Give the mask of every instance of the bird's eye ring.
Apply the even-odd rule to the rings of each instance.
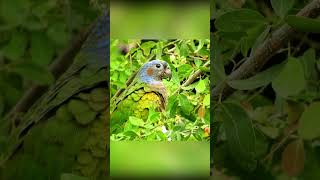
[[[160,64],[156,64],[156,67],[159,68],[162,66]]]

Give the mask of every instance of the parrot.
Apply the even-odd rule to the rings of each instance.
[[[167,102],[168,96],[167,90],[162,81],[162,80],[166,78],[171,79],[172,75],[170,67],[166,61],[156,59],[145,63],[139,70],[130,77],[126,84],[126,87],[118,90],[112,98],[110,102],[110,111],[111,117],[110,119],[111,133],[121,132],[123,124],[128,120],[129,116],[134,116],[141,119],[146,120],[150,109],[153,108],[158,111],[164,111]]]
[[[21,116],[19,125],[8,132],[6,136],[0,136],[0,179],[5,180],[21,179],[22,180],[46,180],[50,179],[54,180],[67,179],[104,179],[108,177],[109,173],[108,160],[109,162],[109,104],[109,84],[108,71],[109,73],[110,21],[109,13],[106,9],[99,18],[98,17],[81,47],[73,62],[62,76],[58,78],[27,112]]]

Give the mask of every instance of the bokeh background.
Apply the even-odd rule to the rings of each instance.
[[[46,1],[36,0],[11,0],[13,1],[0,0],[0,124],[3,117],[23,95],[25,91],[33,85],[48,85],[54,83],[54,77],[49,71],[49,64],[66,50],[76,35],[84,30],[98,15],[106,5],[106,1],[94,0],[70,0],[66,1],[58,0],[50,0]]]

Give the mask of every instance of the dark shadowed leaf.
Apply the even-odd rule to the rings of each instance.
[[[20,57],[24,55],[27,44],[27,37],[26,33],[22,32],[17,32],[13,33],[10,41],[2,50],[4,55],[11,60],[14,61],[20,60]]]
[[[35,82],[42,85],[46,85],[51,84],[54,80],[54,78],[52,74],[45,68],[34,64],[28,63],[23,63],[21,64],[17,64],[17,65],[13,67],[12,71],[17,73],[23,77],[23,78],[34,81]]]
[[[320,137],[320,123],[319,119],[320,115],[320,102],[314,102],[303,112],[299,121],[299,125],[298,132],[302,139],[311,140],[315,138]]]
[[[231,32],[244,32],[253,27],[257,25],[264,24],[265,20],[263,16],[257,11],[252,10],[248,9],[242,9],[240,10],[236,10],[228,12],[224,14],[219,17],[218,18],[215,23],[216,28],[220,31]]]
[[[298,59],[291,57],[287,59],[289,60],[288,61],[281,71],[277,76],[272,82],[272,86],[276,93],[283,97],[286,97],[298,94],[300,92],[305,88],[306,83],[304,75],[304,72],[302,64],[299,59]]]
[[[304,70],[306,79],[316,79],[317,74],[315,64],[316,66],[316,57],[315,50],[313,49],[308,49],[303,55],[302,59],[302,63],[304,67]]]
[[[255,152],[255,135],[254,131],[253,126],[249,117],[242,107],[235,104],[227,103],[222,106],[221,112],[219,116],[223,122],[225,129],[227,140],[228,145],[231,153],[236,162],[242,167],[250,171],[254,170],[256,166],[256,162],[254,158]]]
[[[68,33],[66,31],[66,25],[63,23],[57,23],[50,25],[50,26],[47,31],[47,34],[50,39],[58,45],[65,45],[66,43],[69,39]]]
[[[24,20],[27,16],[27,11],[30,4],[31,3],[27,0],[13,0],[5,1],[7,0],[4,0],[0,1],[0,12],[1,16],[7,23],[17,25],[23,22]]]
[[[253,89],[264,86],[268,85],[279,73],[283,65],[276,65],[266,70],[261,72],[254,76],[247,79],[241,80],[233,80],[228,82],[228,83],[232,88],[240,90],[248,90]]]
[[[286,17],[285,20],[289,25],[298,30],[303,32],[307,32],[320,33],[320,21],[319,19],[315,19],[298,16],[292,15],[290,15]]]
[[[226,79],[226,75],[223,61],[222,60],[220,52],[221,51],[219,45],[218,46],[219,39],[215,36],[214,36],[211,41],[211,43],[213,47],[213,51],[210,52],[212,57],[214,58],[212,65],[213,69],[211,74],[211,78],[215,84],[220,83]]]
[[[39,32],[37,33],[33,33],[32,36],[31,43],[31,47],[30,51],[31,53],[32,61],[38,65],[45,66],[43,65],[48,65],[51,61],[52,58],[54,54],[54,48],[53,46],[47,37],[44,33]]]
[[[295,0],[271,0],[271,3],[272,7],[277,15],[282,18],[283,18],[287,15],[288,11],[292,8],[295,2]]]

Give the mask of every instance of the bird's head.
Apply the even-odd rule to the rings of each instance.
[[[149,84],[156,83],[162,80],[162,79],[169,78],[169,80],[170,80],[172,76],[170,68],[167,62],[160,60],[153,60],[144,64],[141,68],[139,72],[140,79],[144,82]]]

